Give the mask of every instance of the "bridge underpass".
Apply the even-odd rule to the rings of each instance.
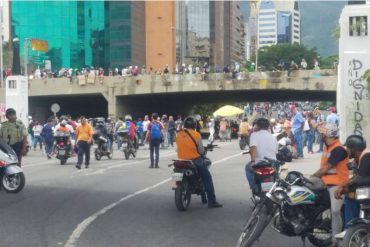
[[[60,112],[57,113],[58,116],[69,114],[74,118],[81,117],[79,116],[84,115],[87,117],[108,116],[108,104],[105,98],[100,94],[93,94],[89,95],[77,95],[55,96],[29,96],[29,115],[35,119],[41,121],[46,121],[49,117],[53,115],[50,109],[51,105],[55,103],[59,104],[61,108]]]
[[[127,113],[131,114],[135,117],[139,117],[156,112],[160,114],[167,114],[176,116],[179,114],[183,116],[190,114],[192,106],[197,105],[220,103],[221,104],[229,104],[245,102],[270,102],[315,101],[336,101],[336,92],[320,91],[294,90],[247,90],[245,91],[216,91],[194,92],[171,93],[161,94],[155,94],[120,96],[117,97],[117,115],[122,116]]]

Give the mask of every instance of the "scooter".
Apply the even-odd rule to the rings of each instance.
[[[0,139],[0,170],[1,186],[6,192],[11,193],[18,193],[24,188],[25,184],[25,177],[22,169],[19,165],[19,162],[16,154],[12,148],[6,143]]]

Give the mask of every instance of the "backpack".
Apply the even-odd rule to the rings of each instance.
[[[150,133],[152,141],[153,140],[160,140],[161,138],[161,132],[159,123],[153,123],[151,127]]]

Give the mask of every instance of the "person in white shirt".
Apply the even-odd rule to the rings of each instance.
[[[40,146],[41,151],[42,149],[42,145],[43,141],[41,135],[41,134],[43,127],[39,122],[36,122],[32,129],[32,130],[34,134],[34,136],[33,147],[35,151],[38,143]]]
[[[283,125],[276,121],[277,120],[273,118],[270,120],[272,133],[273,134],[281,133],[282,131]]]
[[[250,139],[250,151],[251,161],[246,165],[245,170],[247,179],[252,192],[255,186],[255,181],[254,177],[255,173],[253,167],[257,165],[261,161],[263,161],[265,157],[276,160],[276,155],[278,152],[278,144],[276,138],[269,132],[270,124],[268,120],[264,118],[259,118],[256,122],[256,130],[251,134]]]
[[[143,123],[143,136],[145,137],[147,133],[148,129],[148,127],[151,121],[149,120],[149,116],[147,115],[145,115]],[[144,142],[143,143],[144,145]]]

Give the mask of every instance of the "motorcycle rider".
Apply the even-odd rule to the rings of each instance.
[[[248,121],[248,118],[243,118],[243,119],[239,127],[240,138],[242,139],[243,138],[247,138],[249,134],[250,128]]]
[[[339,186],[347,182],[349,178],[348,161],[348,155],[346,150],[340,142],[338,136],[338,125],[331,123],[325,123],[325,125],[319,127],[319,132],[324,143],[324,150],[321,159],[320,169],[312,175],[321,179],[329,192],[330,196],[332,220],[332,228],[333,244],[337,245],[337,240],[333,237],[342,231],[342,226],[343,224],[341,214],[341,208],[344,200],[335,198],[335,193]]]
[[[136,128],[135,124],[132,120],[132,119],[131,115],[126,115],[125,118],[126,123],[126,127],[129,132],[129,137],[130,141],[133,146],[134,149],[136,150],[138,146],[138,139],[136,133]]]
[[[109,140],[108,145],[108,150],[112,150],[113,141],[114,131],[114,124],[111,118],[107,118],[106,121],[105,125],[107,132],[107,136]]]
[[[109,137],[108,136],[108,131],[105,124],[103,120],[99,119],[96,123],[95,130],[97,132],[102,136],[107,139],[107,153],[110,153],[111,141]]]
[[[67,153],[69,154],[72,149],[71,140],[70,142],[70,137],[73,132],[73,127],[71,125],[70,126],[66,120],[62,120],[55,128],[55,133],[53,134],[58,134],[56,133],[61,132],[67,135],[68,135],[66,142],[67,142]],[[55,149],[55,145],[53,149],[54,151]]]
[[[184,128],[178,132],[176,139],[178,159],[183,160],[192,160],[196,166],[199,173],[204,184],[206,195],[207,193],[208,204],[208,208],[218,208],[223,206],[217,202],[216,199],[212,177],[204,161],[204,156],[205,151],[200,133],[195,131],[196,127],[196,121],[193,117],[189,117],[184,120]]]
[[[276,139],[271,133],[269,129],[270,125],[269,120],[262,118],[258,118],[254,126],[254,130],[250,137],[250,144],[249,142],[251,160],[245,167],[246,176],[252,193],[255,189],[255,175],[254,166],[258,166],[258,162],[263,161],[265,157],[276,160],[276,155],[278,152],[278,144]]]
[[[358,135],[352,135],[347,138],[345,144],[349,158],[349,159],[353,159],[352,167],[354,168],[353,177],[347,182],[339,186],[335,193],[335,198],[340,199],[343,194],[347,194],[344,199],[345,211],[345,230],[348,226],[348,224],[351,220],[359,217],[360,205],[358,201],[354,200],[355,196],[354,192],[357,185],[370,180],[370,149],[366,148],[366,142],[362,136]],[[346,232],[344,230],[343,232],[334,236],[338,239],[343,239]]]

